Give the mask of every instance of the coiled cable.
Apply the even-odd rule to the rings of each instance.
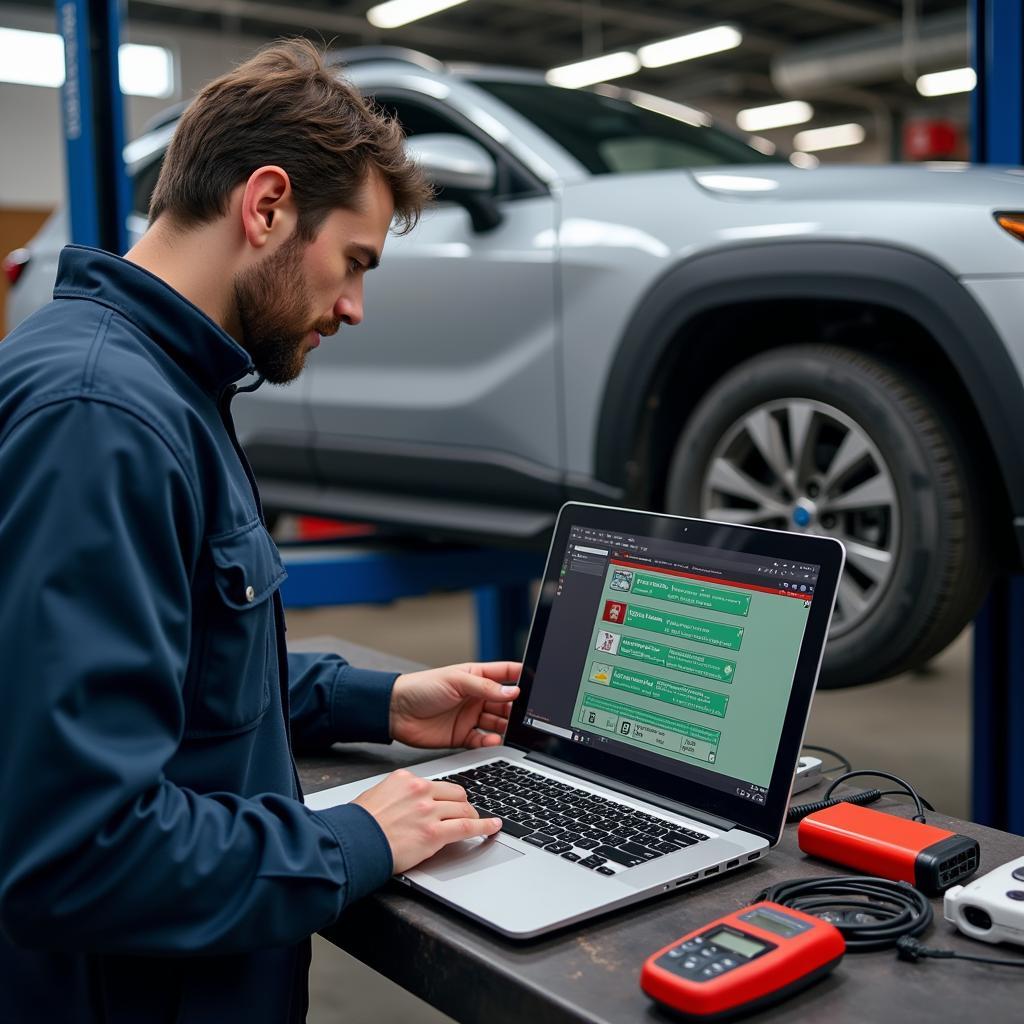
[[[923,894],[905,882],[895,882],[870,876],[826,876],[790,880],[768,887],[755,898],[754,902],[766,900],[816,916],[834,925],[843,935],[848,951],[863,952],[892,948],[904,936],[916,936],[925,930],[933,920],[932,906]]]
[[[877,789],[859,791],[844,795],[840,798],[825,799],[815,802],[789,806],[787,811],[786,822],[793,823],[801,820],[808,815],[843,802],[861,805],[870,804],[880,799],[883,793]]]

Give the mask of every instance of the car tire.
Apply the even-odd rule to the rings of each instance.
[[[879,358],[841,347],[803,345],[770,351],[741,364],[716,383],[686,421],[670,461],[665,502],[668,512],[837,536],[847,545],[847,559],[819,685],[826,689],[860,685],[921,666],[951,642],[977,611],[990,579],[989,554],[979,515],[979,488],[961,441],[950,427],[956,420],[922,381]]]

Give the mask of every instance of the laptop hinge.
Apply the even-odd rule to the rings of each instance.
[[[721,831],[728,831],[736,827],[736,823],[729,820],[629,785],[593,772],[587,771],[576,766],[569,766],[563,761],[535,752],[526,755],[526,760],[530,760],[558,770],[564,773],[654,805],[677,814],[696,819]]]

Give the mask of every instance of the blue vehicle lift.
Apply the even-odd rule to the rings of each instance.
[[[285,600],[293,607],[389,600],[439,589],[474,589],[477,593],[479,653],[480,658],[517,657],[529,614],[529,583],[541,573],[542,559],[504,550],[448,549],[422,552],[343,545],[335,548],[285,552],[291,579],[285,583]],[[123,110],[118,78],[118,46],[123,0],[58,0],[56,10],[67,53],[67,77],[63,92],[72,240],[121,253],[125,252],[129,190],[123,164]],[[977,821],[1024,834],[1024,575],[998,578],[975,625],[972,814]],[[972,98],[973,159],[977,162],[1024,164],[1024,19],[1021,0],[971,0],[973,60],[979,82]]]
[[[123,101],[119,80],[120,23],[123,0],[58,0],[56,8],[58,25],[64,39],[66,75],[61,97],[67,159],[71,241],[100,248],[121,255],[127,250],[127,218],[130,211],[130,188],[123,161],[124,135]]]
[[[973,674],[972,818],[976,821],[1024,835],[1024,575],[1014,574],[998,577],[975,624]],[[1024,162],[1024,23],[1021,0],[971,0],[973,63],[978,79],[972,98],[972,158],[975,162],[1020,165]]]
[[[532,611],[530,588],[533,581],[543,575],[544,554],[501,548],[453,547],[430,547],[350,541],[328,545],[283,544],[280,549],[289,575],[281,587],[284,604],[290,608],[387,602],[442,591],[474,590],[477,616],[477,656],[480,661],[520,659]]]

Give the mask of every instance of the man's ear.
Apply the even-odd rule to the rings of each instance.
[[[268,165],[257,169],[250,175],[243,188],[241,203],[241,223],[248,244],[259,250],[269,244],[283,242],[295,229],[297,218],[290,180],[286,171],[275,165]]]

